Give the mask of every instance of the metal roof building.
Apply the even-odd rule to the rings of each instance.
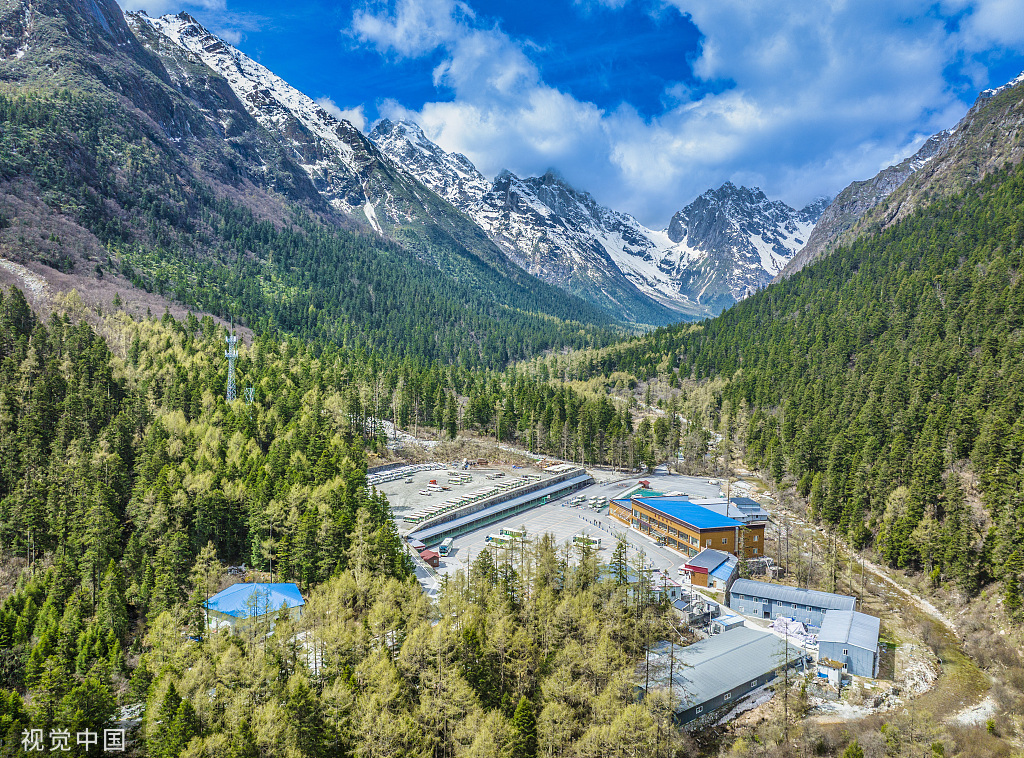
[[[635,497],[631,499],[656,509],[674,518],[698,529],[730,528],[738,526],[739,522],[694,503],[687,498],[673,497]]]
[[[610,502],[609,515],[650,536],[659,542],[692,557],[703,548],[711,548],[745,557],[759,557],[764,545],[764,523],[744,523],[694,503],[686,496],[643,497],[634,495],[628,501],[618,498]]]
[[[654,685],[667,686],[671,674],[677,722],[685,725],[724,706],[731,706],[749,692],[773,680],[784,665],[793,666],[801,661],[803,653],[799,648],[772,634],[746,627],[737,627],[687,646],[675,648],[675,665],[670,665],[670,647],[666,642],[651,651],[651,680]]]
[[[735,576],[738,560],[735,556],[725,552],[709,548],[703,550],[695,556],[687,560],[683,568],[685,572],[689,577],[692,584],[719,589],[727,589],[730,582]]]
[[[534,486],[526,493],[474,511],[465,515],[461,515],[425,528],[418,528],[409,535],[409,539],[415,539],[427,545],[434,545],[449,537],[457,536],[480,528],[536,506],[546,499],[556,499],[592,483],[594,479],[587,473],[581,471],[580,475],[569,477],[563,474],[557,479],[544,481]]]
[[[826,612],[818,637],[818,651],[819,659],[829,659],[843,663],[843,669],[854,675],[870,677],[877,677],[878,663],[878,641],[880,630],[880,618],[850,610],[830,610]]]
[[[736,579],[727,596],[727,605],[734,611],[759,618],[774,619],[780,616],[789,617],[808,625],[820,627],[827,611],[834,610],[854,611],[856,606],[856,599],[849,596],[755,581],[747,579]]]
[[[730,499],[720,498],[693,498],[690,502],[730,518],[746,523],[768,521],[770,516],[757,501],[746,497],[735,497]]]

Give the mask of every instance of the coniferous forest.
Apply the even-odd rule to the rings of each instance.
[[[738,303],[715,319],[647,331],[611,308],[603,310],[525,272],[471,219],[385,158],[353,127],[333,169],[352,183],[349,196],[329,200],[310,168],[325,145],[296,120],[278,132],[251,112],[222,76],[181,50],[164,59],[136,37],[112,0],[0,2],[0,258],[12,278],[22,262],[87,288],[101,281],[188,315],[132,317],[102,296],[76,310],[63,298],[0,292],[0,756],[24,755],[24,735],[129,725],[129,754],[159,758],[569,757],[866,755],[852,732],[816,725],[799,749],[790,737],[789,688],[782,716],[728,745],[709,724],[699,745],[672,723],[672,694],[649,684],[651,647],[661,641],[693,641],[668,605],[630,578],[622,542],[609,568],[586,547],[569,548],[539,534],[498,559],[485,549],[434,596],[424,593],[384,495],[367,485],[367,461],[391,458],[384,423],[445,442],[487,441],[635,476],[667,461],[682,472],[726,477],[740,461],[774,485],[777,506],[806,505],[810,531],[887,565],[901,582],[990,613],[990,645],[953,639],[949,649],[1004,675],[986,691],[1001,718],[967,728],[883,710],[856,722],[875,742],[868,755],[902,756],[905,743],[945,756],[942,738],[964,756],[1024,735],[1024,661],[997,631],[1024,619],[1024,165],[994,167],[981,143],[1019,144],[1020,93],[1012,87],[981,96],[944,171],[896,204],[870,211],[826,257]],[[295,582],[308,602],[299,620],[284,613],[229,634],[208,633],[201,603],[244,573],[261,581]],[[254,399],[226,401],[225,327],[214,318],[246,328],[236,371]],[[804,712],[807,692],[796,687],[794,705]],[[71,741],[68,755],[96,755]]]
[[[366,488],[366,450],[380,446],[371,414],[377,391],[404,421],[422,405],[422,421],[443,431],[456,386],[486,409],[508,380],[502,375],[481,376],[436,364],[383,367],[378,357],[266,335],[241,352],[238,373],[256,388],[256,402],[224,402],[223,333],[209,317],[134,322],[120,315],[105,322],[122,359],[89,327],[58,316],[41,323],[14,288],[1,301],[0,436],[4,454],[0,525],[8,558],[24,558],[16,588],[1,605],[4,754],[19,754],[24,729],[91,728],[112,723],[120,705],[147,704],[138,747],[149,755],[536,755],[539,748],[580,755],[644,743],[652,754],[671,754],[683,737],[670,728],[668,705],[654,697],[641,706],[633,701],[633,672],[644,647],[666,633],[666,609],[599,572],[593,556],[567,555],[545,539],[514,561],[494,563],[485,551],[463,583],[448,584],[435,608],[414,580],[384,497]],[[301,622],[279,621],[272,638],[203,636],[202,600],[217,588],[227,565],[240,563],[298,584],[311,598]],[[531,382],[517,378],[518,394],[509,396],[509,440],[517,437],[516,396],[579,424],[604,406],[584,402],[568,389],[546,396]]]
[[[965,193],[921,207],[902,221],[859,240],[704,323],[660,329],[643,338],[591,354],[574,362],[574,375],[581,380],[608,379],[616,372],[698,386],[718,378],[709,419],[743,444],[748,462],[759,466],[777,482],[792,481],[810,502],[811,517],[846,534],[854,546],[874,545],[890,566],[933,573],[934,580],[953,579],[967,596],[992,580],[1001,581],[1012,614],[1020,613],[1020,587],[1024,572],[1019,546],[1024,536],[1024,379],[1020,358],[1024,344],[1024,284],[1019,276],[1024,258],[1024,171],[1019,164],[1001,170]],[[968,487],[980,492],[985,511],[972,512],[964,503]]]
[[[531,277],[508,261],[487,261],[451,236],[433,228],[422,232],[423,238],[406,245],[354,232],[298,205],[264,207],[261,215],[232,198],[219,195],[191,173],[187,162],[157,129],[126,114],[123,105],[106,97],[63,89],[17,96],[0,95],[0,180],[28,181],[49,205],[67,213],[106,248],[95,270],[119,273],[139,288],[262,331],[280,330],[303,338],[377,350],[394,359],[408,356],[472,367],[499,367],[546,350],[607,344],[622,332],[605,312]],[[53,249],[41,258],[50,266],[70,273],[76,267],[72,241],[55,239]]]
[[[255,390],[255,403],[224,402],[223,331],[209,318],[131,320],[122,314],[103,318],[103,336],[63,315],[41,322],[15,288],[0,301],[0,443],[3,447],[0,526],[9,557],[23,561],[16,587],[0,608],[5,733],[62,724],[110,723],[121,706],[146,703],[138,744],[151,755],[391,755],[617,754],[628,745],[647,744],[646,754],[671,754],[684,738],[668,727],[666,702],[634,703],[629,683],[647,643],[668,633],[664,608],[636,597],[598,570],[590,556],[579,562],[540,539],[518,563],[480,561],[433,605],[420,593],[383,496],[365,488],[366,451],[383,451],[379,420],[432,429],[443,438],[471,431],[571,459],[635,469],[688,448],[696,459],[708,449],[707,428],[716,428],[777,481],[793,483],[808,497],[813,518],[844,531],[854,545],[872,545],[891,565],[951,580],[967,593],[997,580],[1009,615],[1019,610],[1020,470],[1018,374],[1020,227],[1024,172],[1009,168],[965,194],[929,206],[874,237],[864,239],[706,323],[657,331],[631,343],[487,371],[264,331],[242,350],[237,371]],[[280,636],[203,637],[199,605],[229,563],[270,571],[276,579],[298,582],[311,601],[301,623],[280,620]],[[639,404],[622,397],[640,383],[659,383],[674,393],[655,422],[633,418]],[[983,495],[984,513],[967,507],[971,487]]]

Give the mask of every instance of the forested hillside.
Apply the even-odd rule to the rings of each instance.
[[[1003,580],[1010,612],[1018,613],[1024,514],[1024,425],[1024,380],[1020,360],[1024,343],[1024,283],[1021,278],[1024,237],[1024,168],[1007,167],[965,193],[931,204],[873,238],[864,238],[700,325],[661,329],[642,339],[580,357],[573,364],[574,377],[585,378],[627,371],[643,379],[659,376],[671,382],[722,377],[713,420],[724,429],[739,427],[750,463],[761,466],[779,480],[789,476],[809,498],[814,517],[845,532],[858,547],[873,541],[892,565],[933,571],[936,580],[950,578],[967,593],[992,578]],[[973,513],[965,507],[965,489],[978,489],[988,509]]]
[[[226,197],[219,197],[205,184],[192,177],[183,157],[167,147],[165,138],[127,114],[113,99],[65,92],[0,98],[0,179],[30,181],[53,210],[69,215],[102,245],[86,275],[119,272],[140,288],[157,292],[194,307],[262,329],[277,329],[350,347],[373,346],[397,356],[409,355],[472,366],[492,366],[531,356],[544,349],[602,344],[612,333],[599,326],[611,323],[604,314],[525,274],[509,263],[510,276],[459,249],[439,231],[435,244],[412,249],[330,225],[295,205],[275,222]],[[36,246],[45,263],[66,271],[81,270],[88,240],[63,240],[40,230],[14,210],[4,213],[0,237],[16,260]]]
[[[608,344],[618,332],[613,316],[523,272],[452,206],[436,197],[428,209],[416,196],[431,194],[409,177],[401,177],[368,142],[364,170],[374,175],[375,188],[393,198],[403,220],[377,231],[330,206],[316,189],[295,154],[247,111],[221,76],[195,61],[184,79],[171,77],[162,60],[139,43],[114,0],[79,3],[68,0],[46,0],[28,7],[18,0],[0,3],[0,258],[41,263],[82,280],[116,278],[129,300],[132,286],[261,331],[276,330],[349,348],[379,349],[392,358],[408,356],[471,367],[500,366],[547,350]]]
[[[0,527],[5,553],[5,582],[20,576],[0,607],[1,755],[19,754],[23,729],[96,729],[111,724],[120,705],[147,704],[134,749],[151,756],[388,755],[534,755],[542,749],[569,756],[643,745],[646,754],[668,755],[682,738],[669,727],[665,701],[634,702],[635,666],[646,645],[665,633],[665,609],[601,576],[591,555],[570,556],[543,539],[511,563],[494,564],[486,551],[464,583],[448,585],[435,608],[414,581],[384,497],[365,489],[366,447],[378,447],[370,408],[385,400],[395,414],[412,414],[430,424],[442,419],[456,384],[477,396],[472,377],[500,394],[503,375],[482,376],[436,365],[385,365],[374,355],[265,335],[241,352],[239,380],[255,387],[255,402],[224,402],[223,332],[209,319],[131,321],[123,316],[106,319],[106,329],[121,358],[89,327],[58,316],[40,324],[17,289],[0,300]],[[300,623],[280,621],[273,637],[203,635],[199,603],[225,579],[224,566],[240,562],[301,586],[311,599]]]

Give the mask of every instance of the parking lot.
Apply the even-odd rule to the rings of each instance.
[[[626,540],[630,562],[642,551],[650,565],[678,579],[678,568],[684,564],[686,557],[667,547],[657,545],[654,540],[609,517],[606,504],[598,512],[587,506],[574,506],[569,503],[578,497],[598,497],[602,505],[636,486],[640,479],[650,482],[651,489],[667,493],[680,493],[693,497],[718,497],[720,486],[700,478],[656,473],[649,475],[594,484],[558,501],[539,506],[455,538],[449,555],[441,558],[437,572],[418,571],[421,581],[431,594],[436,593],[437,578],[432,575],[441,576],[466,569],[483,549],[495,550],[485,540],[488,534],[499,534],[501,529],[526,529],[528,538],[534,538],[546,533],[552,533],[559,545],[570,543],[575,535],[582,534],[601,539],[601,547],[597,554],[600,561],[608,563],[620,535]],[[410,507],[420,507],[418,500]]]
[[[441,467],[435,470],[425,470],[412,472],[401,478],[379,484],[375,488],[387,496],[400,532],[407,533],[413,526],[406,528],[402,521],[404,516],[432,503],[440,503],[457,496],[471,493],[488,485],[525,475],[542,475],[542,471],[533,467],[517,468],[504,468],[471,466],[464,472],[461,467]],[[469,475],[472,479],[468,483],[449,485],[448,474],[457,472]],[[449,487],[447,491],[419,494],[428,487],[431,480],[436,480],[440,486]],[[505,474],[500,480],[489,480],[486,475],[499,473]]]

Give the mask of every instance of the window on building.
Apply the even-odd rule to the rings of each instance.
[[[756,542],[760,541],[759,540],[759,536],[758,535],[754,535],[753,537],[753,541]]]
[[[706,542],[706,547],[711,547],[712,542],[711,541],[709,538]]]
[[[758,683],[756,679],[750,682],[750,686],[753,687],[757,685]]]
[[[726,701],[731,699],[732,695],[732,693],[726,693],[723,699],[726,700]]]
[[[845,656],[848,656],[849,654],[848,649],[843,649],[843,653],[841,653]]]
[[[703,706],[698,706],[695,711],[698,715],[699,714],[703,712]]]
[[[758,554],[758,550],[757,548],[753,548],[753,554],[756,555]]]

